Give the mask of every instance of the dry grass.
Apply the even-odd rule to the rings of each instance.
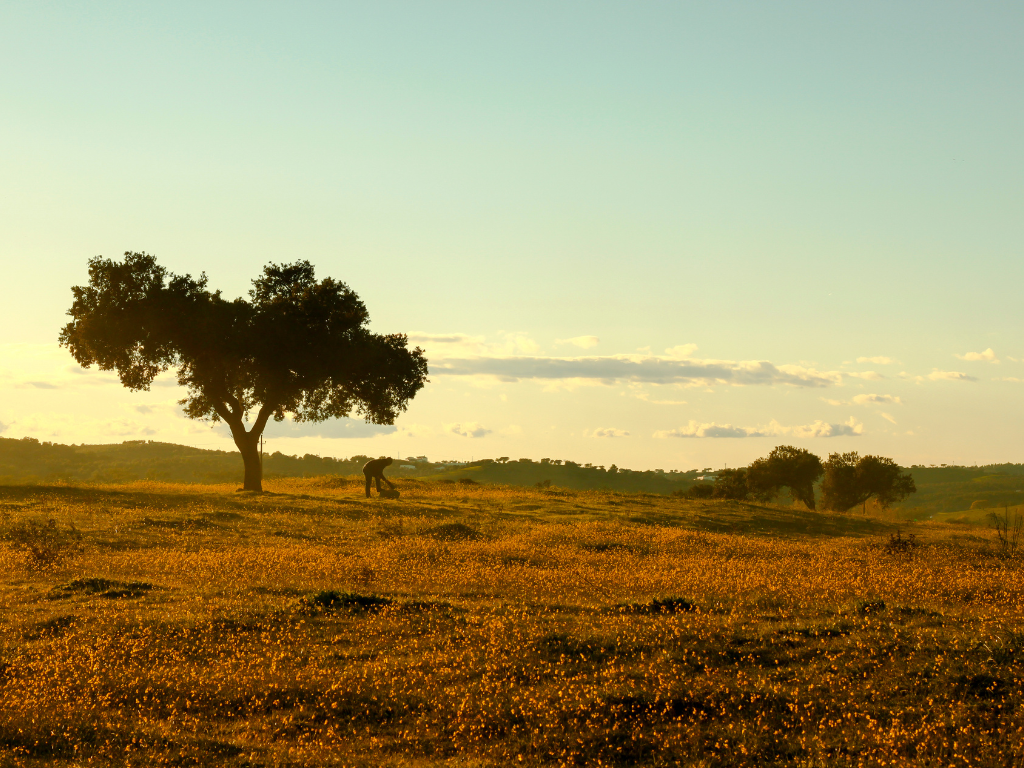
[[[1000,558],[981,530],[934,524],[906,526],[923,544],[895,555],[884,548],[894,528],[884,521],[747,505],[604,493],[401,482],[401,502],[362,499],[362,481],[317,478],[270,482],[265,496],[234,493],[234,487],[159,485],[0,488],[0,518],[9,538],[0,546],[2,646],[0,650],[0,765],[537,765],[1021,765],[1024,583],[1017,559]],[[21,540],[34,523],[60,552],[40,561]]]

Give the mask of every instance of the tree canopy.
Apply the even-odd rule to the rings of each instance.
[[[364,304],[348,286],[331,278],[316,280],[313,266],[307,261],[267,265],[246,298],[224,299],[219,291],[209,291],[205,273],[198,278],[170,273],[149,254],[127,252],[122,262],[98,257],[89,260],[89,285],[73,287],[72,319],[61,332],[60,341],[82,366],[116,371],[122,385],[132,390],[147,390],[158,375],[172,368],[188,394],[180,402],[187,417],[226,422],[244,460],[246,490],[262,490],[257,443],[270,418],[280,422],[288,413],[298,422],[315,422],[357,414],[374,424],[392,424],[427,380],[427,362],[420,348],[410,350],[404,334],[376,335],[367,328],[369,316]]]
[[[823,468],[819,457],[806,450],[790,446],[777,446],[768,456],[755,461],[747,468],[747,484],[752,494],[761,501],[772,501],[783,487],[788,487],[795,499],[802,502],[811,510],[815,510],[814,484],[823,473]]]
[[[883,509],[917,491],[912,475],[903,473],[900,467],[891,458],[869,455],[861,457],[857,452],[831,454],[824,465],[824,477],[822,483],[822,500],[824,508],[831,511],[844,512],[858,505],[863,505],[865,509],[867,500],[873,497]]]

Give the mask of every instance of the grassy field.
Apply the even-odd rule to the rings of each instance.
[[[400,481],[401,501],[363,500],[361,479],[314,478],[271,481],[265,495],[236,493],[234,486],[153,485],[0,486],[2,646],[0,650],[0,765],[321,765],[394,766],[591,765],[1024,765],[1024,582],[1018,558],[1004,555],[985,528],[935,523],[901,523],[901,540],[913,533],[920,545],[887,550],[895,521],[735,503],[689,502],[671,497]]]

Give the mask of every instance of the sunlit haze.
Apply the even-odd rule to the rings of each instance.
[[[376,333],[404,333],[427,353],[431,379],[392,428],[350,421],[269,424],[265,448],[290,454],[427,456],[436,459],[547,457],[639,469],[741,466],[784,442],[824,456],[837,450],[884,454],[904,464],[1024,462],[1024,305],[1024,186],[1024,8],[1016,4],[916,3],[106,3],[21,3],[0,6],[0,234],[0,435],[72,443],[146,439],[235,450],[226,428],[184,418],[171,372],[146,392],[129,392],[111,372],[81,369],[57,342],[75,286],[87,282],[87,259],[145,250],[175,273],[208,274],[211,288],[242,296],[266,263],[305,259],[361,295]]]

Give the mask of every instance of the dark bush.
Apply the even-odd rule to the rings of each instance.
[[[3,533],[2,539],[10,543],[12,547],[25,553],[27,557],[27,563],[30,568],[39,570],[58,567],[71,555],[81,551],[81,535],[72,524],[67,530],[61,530],[53,519],[49,519],[45,525],[29,522],[13,526]]]
[[[884,548],[885,552],[892,554],[904,554],[912,551],[919,546],[916,535],[912,533],[903,537],[898,529],[895,533],[890,535],[890,538]]]
[[[708,499],[712,497],[714,490],[714,485],[706,483],[698,483],[684,490],[678,490],[673,492],[674,496],[690,499]]]
[[[719,472],[714,485],[712,497],[716,498],[738,500],[746,500],[750,493],[746,481],[746,471],[742,469],[726,469]]]
[[[379,610],[393,604],[393,600],[383,597],[325,590],[302,598],[300,602],[300,610],[305,613],[319,614],[336,610],[365,611]]]
[[[699,610],[696,604],[686,599],[675,597],[653,599],[649,603],[637,604],[621,604],[609,609],[613,612],[632,614],[659,614],[693,612]]]

